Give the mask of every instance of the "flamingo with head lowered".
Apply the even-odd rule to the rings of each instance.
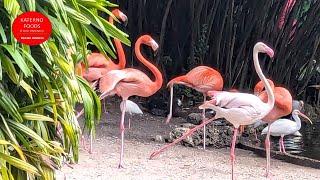
[[[265,104],[261,99],[256,96],[252,94],[234,92],[220,91],[209,91],[208,95],[212,97],[212,100],[208,101],[198,107],[201,109],[211,109],[215,110],[216,114],[214,119],[210,119],[205,121],[201,124],[191,129],[187,132],[181,137],[170,144],[165,146],[159,150],[151,154],[150,158],[154,157],[165,150],[167,148],[180,141],[184,138],[188,136],[196,130],[200,128],[211,121],[218,118],[224,118],[228,121],[234,125],[234,133],[232,141],[230,156],[231,156],[232,168],[232,179],[234,179],[234,170],[235,154],[234,156],[236,138],[237,138],[238,129],[240,125],[248,125],[253,123],[267,115],[272,109],[275,101],[273,92],[270,85],[267,80],[263,74],[259,64],[258,55],[259,52],[268,54],[272,58],[274,54],[273,50],[262,42],[258,42],[254,47],[253,52],[254,66],[257,73],[259,77],[265,85],[268,96],[268,100]]]
[[[117,94],[118,96],[122,97],[122,101],[120,105],[121,112],[122,112],[120,124],[121,140],[121,148],[120,157],[119,168],[123,167],[124,141],[124,131],[125,133],[124,124],[125,113],[127,110],[127,104],[128,98],[134,95],[144,97],[149,97],[155,93],[161,88],[163,81],[162,75],[160,71],[141,54],[141,45],[144,44],[150,46],[155,52],[158,48],[158,44],[148,35],[144,35],[139,37],[135,44],[135,53],[139,61],[147,67],[151,71],[155,78],[156,79],[152,80],[144,73],[139,70],[131,68],[128,68],[120,70],[114,70],[110,71],[101,78],[100,81],[99,89],[102,93],[100,97],[102,99],[109,95],[113,95]]]
[[[167,117],[166,124],[167,122],[168,124],[172,117],[172,112],[173,90],[173,85],[176,84],[181,84],[194,89],[202,93],[203,94],[204,102],[206,101],[207,92],[211,90],[222,90],[223,86],[223,79],[220,73],[214,69],[206,66],[198,66],[190,71],[185,75],[179,76],[173,79],[168,82],[167,86],[170,87],[170,111]],[[205,149],[206,144],[205,139],[206,138],[205,131],[205,126],[203,126],[203,148]],[[203,121],[205,118],[205,110],[202,111],[202,115]]]

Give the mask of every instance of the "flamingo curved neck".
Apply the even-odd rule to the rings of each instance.
[[[254,66],[257,73],[259,77],[263,83],[266,90],[267,91],[268,99],[267,103],[270,109],[270,110],[274,107],[275,99],[273,91],[269,83],[263,73],[260,66],[259,61],[258,55],[259,51],[257,51],[254,47],[253,54]]]
[[[162,85],[163,80],[161,72],[159,71],[157,67],[156,67],[145,58],[143,56],[141,53],[141,46],[142,42],[144,45],[145,43],[143,38],[140,38],[136,41],[135,46],[135,53],[139,61],[144,64],[147,68],[149,68],[151,72],[152,72],[155,77],[155,80],[153,81],[155,86],[153,87],[157,88],[160,88]]]
[[[119,39],[115,38],[114,37],[114,42],[115,44],[118,57],[118,62],[119,60],[118,64],[115,65],[119,66],[120,69],[124,69],[126,64],[126,62],[124,50],[121,43]],[[110,15],[109,19],[109,23],[111,24],[114,24],[114,20]]]

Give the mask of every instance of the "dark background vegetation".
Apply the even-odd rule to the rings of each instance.
[[[296,99],[302,99],[316,106],[318,95],[318,90],[308,86],[320,83],[320,20],[320,0],[297,0],[291,11],[287,13],[283,29],[278,26],[280,15],[288,0],[272,0],[268,1],[262,0],[114,0],[110,2],[118,3],[121,10],[128,16],[129,22],[128,26],[123,30],[129,34],[133,47],[126,47],[127,59],[129,66],[138,66],[133,51],[135,41],[139,35],[147,33],[152,35],[160,44],[159,53],[154,59],[164,74],[165,82],[161,95],[166,94],[165,84],[170,79],[178,75],[184,74],[194,67],[203,64],[213,67],[221,72],[225,82],[224,89],[236,88],[245,91],[250,91],[258,80],[257,76],[254,70],[252,60],[252,51],[254,44],[258,41],[265,42],[275,49],[275,61],[268,61],[265,56],[260,55],[260,63],[266,76],[274,80],[277,85],[281,85],[288,88]],[[197,96],[194,91],[180,92]],[[152,54],[147,51],[147,56]]]

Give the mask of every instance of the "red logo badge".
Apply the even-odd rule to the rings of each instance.
[[[18,16],[14,21],[12,27],[13,34],[15,38],[16,38],[18,42],[29,45],[38,45],[44,42],[50,37],[52,29],[51,23],[49,19],[44,15],[41,13],[33,11],[29,11],[31,12],[26,12]]]

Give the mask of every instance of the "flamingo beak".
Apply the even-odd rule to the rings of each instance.
[[[128,20],[127,16],[123,13],[121,11],[120,16],[120,17],[123,22],[124,26],[127,26],[128,22]]]
[[[267,48],[266,53],[270,56],[268,57],[273,58],[274,56],[274,52],[271,48]]]
[[[159,45],[153,40],[151,40],[150,43],[151,47],[155,53],[156,56],[157,53],[157,49],[158,51]]]
[[[303,117],[303,118],[307,119],[305,121],[307,122],[309,121],[310,123],[313,124],[309,117],[308,117],[304,114],[300,112],[299,111],[299,115]],[[307,121],[306,121],[307,120],[309,120]]]
[[[213,98],[212,100],[207,101],[201,105],[200,104],[199,109],[213,109],[211,107],[215,106],[216,102]]]

